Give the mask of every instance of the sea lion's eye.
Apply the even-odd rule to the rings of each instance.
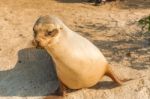
[[[45,33],[45,36],[49,36],[52,37],[56,36],[56,33],[57,35],[59,31],[56,29],[52,29],[54,30],[48,31]]]
[[[52,35],[52,31],[47,31],[45,35],[46,36]]]
[[[51,35],[52,33],[52,31],[48,31],[48,35]]]

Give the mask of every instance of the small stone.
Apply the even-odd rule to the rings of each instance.
[[[6,21],[10,20],[8,18],[4,18],[5,22]]]
[[[24,34],[20,34],[18,35],[22,37],[23,35]]]
[[[129,52],[127,53],[126,54],[127,57],[131,57],[131,53]]]

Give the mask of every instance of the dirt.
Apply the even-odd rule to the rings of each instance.
[[[93,3],[89,3],[85,2],[87,0],[0,0],[0,68],[0,99],[42,99],[46,97],[48,98],[55,99],[59,97],[48,97],[50,93],[54,92],[58,86],[58,82],[56,76],[51,58],[45,51],[32,48],[31,40],[33,39],[33,31],[32,29],[35,22],[41,15],[55,15],[61,18],[67,26],[93,42],[103,53],[111,65],[113,69],[118,76],[123,79],[134,79],[124,83],[122,86],[118,86],[107,77],[104,77],[102,81],[95,86],[91,88],[79,90],[68,90],[69,95],[64,98],[67,99],[150,99],[150,33],[144,33],[141,28],[138,24],[138,20],[145,16],[150,15],[150,0],[127,0],[120,2],[111,2],[98,6],[94,6]]]

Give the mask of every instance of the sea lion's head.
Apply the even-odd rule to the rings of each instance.
[[[34,33],[34,37],[33,44],[37,47],[44,48],[53,43],[57,40],[55,39],[58,39],[60,32],[62,28],[61,26],[62,22],[57,18],[53,16],[48,16],[49,15],[45,16],[41,16],[36,22],[33,28]]]

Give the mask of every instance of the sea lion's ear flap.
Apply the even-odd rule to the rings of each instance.
[[[64,28],[62,26],[58,25],[56,25],[56,28],[62,30]]]

